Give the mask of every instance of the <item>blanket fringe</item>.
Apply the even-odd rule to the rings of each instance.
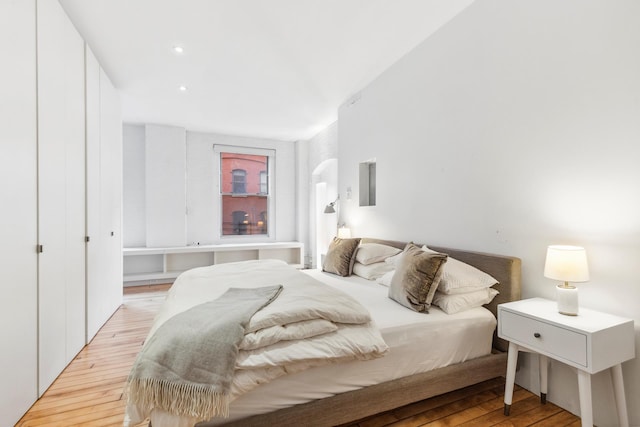
[[[219,392],[208,385],[179,383],[149,378],[130,380],[127,389],[128,401],[139,406],[149,412],[154,408],[159,408],[173,414],[196,418],[200,421],[207,420],[217,416],[227,418],[229,414],[230,395]]]

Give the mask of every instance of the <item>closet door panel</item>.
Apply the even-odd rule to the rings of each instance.
[[[121,107],[119,95],[104,71],[100,68],[101,154],[101,168],[103,172],[101,182],[101,201],[103,224],[103,234],[107,240],[105,258],[108,263],[108,270],[105,275],[106,281],[104,293],[106,312],[110,316],[122,303],[123,278],[122,254],[122,131]]]
[[[37,162],[36,117],[36,39],[35,0],[0,0],[0,50],[5,58],[10,58],[11,65],[0,67],[0,133],[0,178],[3,208],[0,212],[0,260],[3,276],[0,282],[0,292],[4,302],[0,311],[0,340],[2,347],[0,354],[0,426],[13,426],[37,398]]]
[[[66,197],[66,326],[66,363],[68,364],[86,344],[86,279],[85,275],[86,261],[86,222],[85,139],[84,69],[84,42],[67,18],[68,25],[66,34],[70,48],[66,100],[65,106],[69,122],[66,141],[66,167],[65,171]]]
[[[99,329],[117,309],[122,301],[122,243],[121,239],[122,193],[122,125],[119,95],[89,49],[86,48],[87,155],[87,230],[91,239],[87,247],[87,336],[90,340]]]
[[[66,242],[65,227],[65,196],[66,187],[64,174],[66,157],[64,150],[64,133],[65,121],[59,99],[64,98],[64,87],[59,83],[61,71],[57,70],[56,63],[64,64],[64,59],[55,57],[59,50],[56,35],[60,32],[58,20],[47,10],[52,9],[49,2],[38,0],[38,162],[39,240],[43,251],[39,257],[39,371],[39,390],[42,395],[65,365],[65,338],[66,334],[65,297],[65,246]]]
[[[38,118],[39,242],[44,247],[39,259],[39,391],[43,393],[85,343],[85,263],[84,234],[85,230],[84,149],[84,49],[82,40],[56,0],[37,0]]]
[[[86,220],[87,236],[91,237],[87,245],[86,261],[87,285],[87,342],[93,338],[108,317],[106,313],[105,300],[103,292],[107,282],[106,277],[108,270],[105,265],[105,257],[108,253],[105,249],[106,238],[102,232],[101,197],[101,182],[100,113],[100,68],[99,63],[87,45],[85,45],[86,98],[86,183],[87,189],[86,210],[87,216]]]

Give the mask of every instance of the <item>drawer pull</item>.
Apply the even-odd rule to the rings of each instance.
[[[540,338],[541,336],[541,334],[537,332],[535,334],[534,332],[534,337],[536,338]]]

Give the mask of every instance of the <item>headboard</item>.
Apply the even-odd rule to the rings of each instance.
[[[458,260],[473,266],[493,276],[499,283],[493,287],[500,292],[491,303],[484,305],[497,317],[497,304],[521,299],[521,260],[515,257],[441,247],[428,245],[430,249],[446,254]],[[387,245],[402,249],[406,246],[406,242],[395,241],[370,238],[362,238],[361,243],[378,243]],[[509,343],[497,337],[497,333],[494,331],[493,347],[502,351],[507,351]],[[415,244],[422,247],[422,244]]]

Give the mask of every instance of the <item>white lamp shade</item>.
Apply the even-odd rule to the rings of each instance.
[[[589,274],[586,253],[584,247],[563,245],[553,245],[548,247],[546,257],[544,272],[544,276],[556,280],[568,282],[585,282],[589,280]]]
[[[338,230],[338,232],[337,237],[342,238],[351,238],[351,231],[349,228],[345,227],[340,227]]]

